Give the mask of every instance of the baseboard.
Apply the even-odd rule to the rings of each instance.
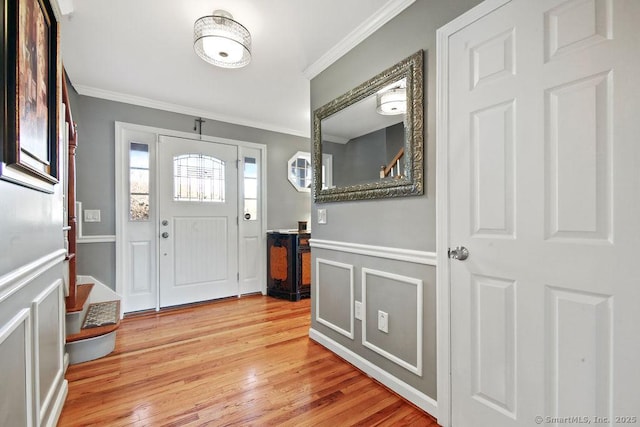
[[[52,403],[48,418],[43,421],[42,425],[48,427],[55,427],[57,424],[63,408],[68,392],[68,380],[63,380],[56,396]]]
[[[309,334],[310,338],[333,352],[367,374],[426,412],[437,419],[437,402],[422,392],[407,384],[350,350],[314,329],[310,327]]]

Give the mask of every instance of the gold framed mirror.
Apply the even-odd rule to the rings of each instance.
[[[313,146],[312,161],[314,177],[313,186],[313,198],[316,203],[420,195],[424,193],[423,172],[423,51],[421,50],[316,110],[313,114]],[[328,157],[332,157],[331,179],[326,178],[328,166],[324,164]]]

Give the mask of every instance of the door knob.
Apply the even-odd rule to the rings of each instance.
[[[461,261],[468,259],[469,253],[468,249],[463,246],[459,246],[453,249],[449,249],[448,255],[450,259],[453,259]]]
[[[169,233],[168,232],[164,232],[160,235],[164,238],[168,238],[169,237]]]

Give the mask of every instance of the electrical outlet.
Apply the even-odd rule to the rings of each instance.
[[[378,312],[378,329],[384,333],[388,333],[388,313],[387,313],[380,310]]]
[[[358,320],[362,320],[362,303],[359,301],[355,301],[355,318]]]

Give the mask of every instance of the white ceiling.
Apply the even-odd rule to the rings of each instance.
[[[108,0],[74,0],[72,13],[61,18],[61,41],[63,62],[73,84],[80,94],[95,96],[308,137],[310,129],[309,79],[416,0]],[[206,63],[193,52],[193,21],[204,15],[210,15],[214,9],[226,9],[251,32],[253,45],[251,63],[243,69],[222,69]],[[60,0],[68,11],[69,0]]]

